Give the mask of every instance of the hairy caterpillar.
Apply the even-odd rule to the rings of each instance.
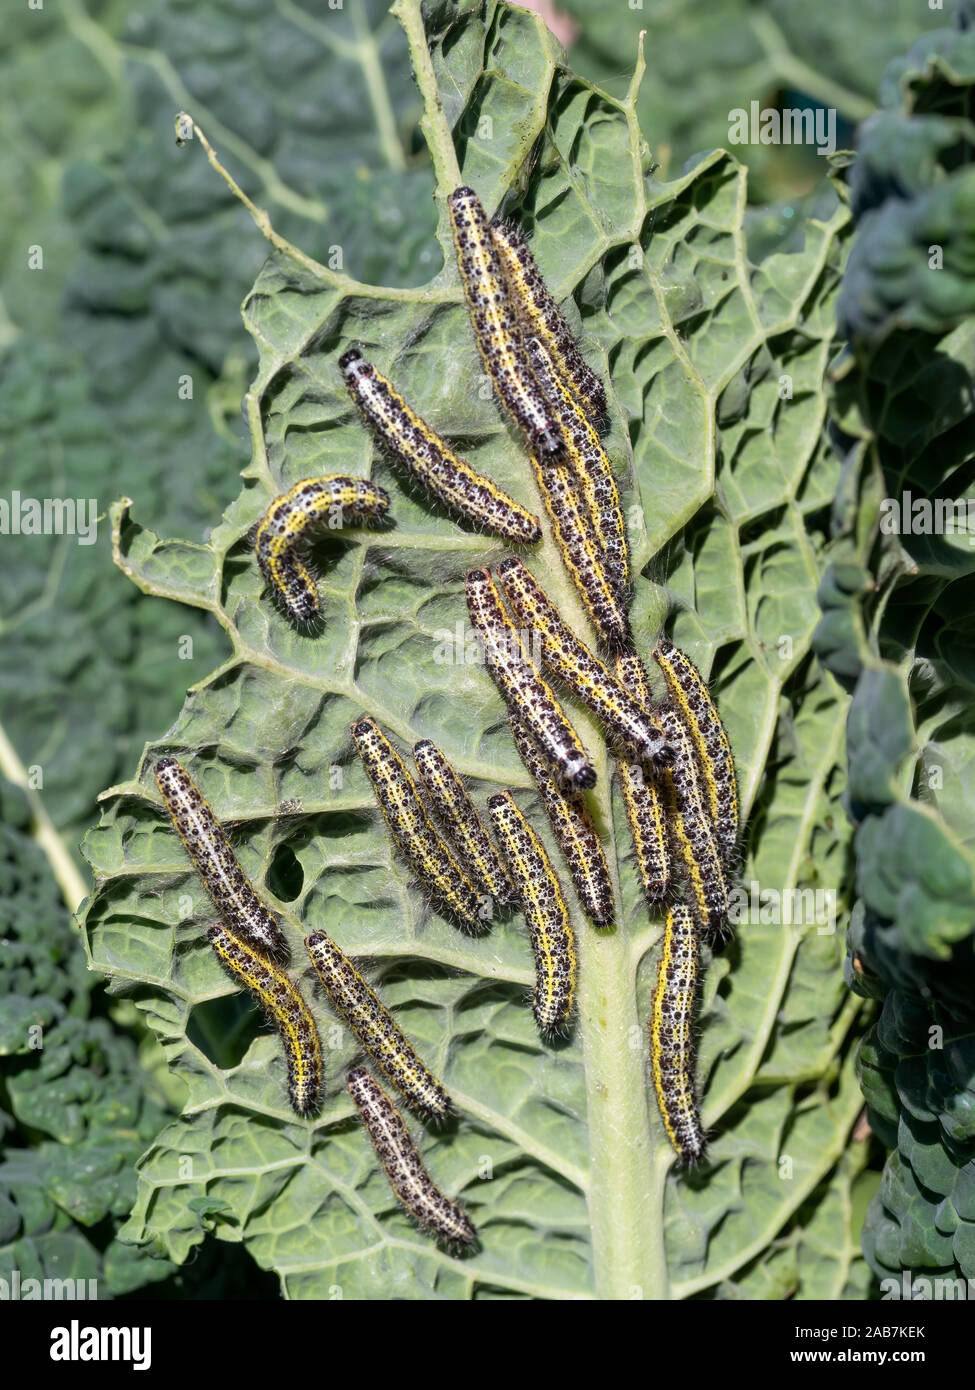
[[[439,748],[431,740],[421,740],[413,746],[414,761],[442,827],[457,849],[465,866],[484,892],[504,906],[513,900],[512,886],[464,784]]]
[[[604,850],[582,796],[576,793],[563,793],[528,730],[516,713],[510,712],[509,719],[514,739],[523,763],[532,776],[557,841],[566,860],[579,902],[587,916],[598,926],[609,926],[614,922],[615,910],[611,880]]]
[[[315,1022],[297,988],[281,968],[262,955],[252,946],[218,924],[207,929],[207,939],[224,967],[234,980],[248,989],[260,1003],[280,1034],[287,1062],[291,1105],[297,1114],[308,1117],[319,1109],[323,1071],[321,1044]]]
[[[508,791],[489,796],[488,807],[495,832],[506,853],[528,927],[536,967],[536,984],[533,996],[533,1015],[541,1033],[565,1031],[573,1009],[577,960],[574,935],[563,893],[544,846]]]
[[[273,959],[287,959],[288,947],[279,923],[260,899],[241,868],[226,834],[197,787],[180,763],[174,757],[163,757],[156,762],[154,770],[156,781],[174,826],[216,909],[238,935]]]
[[[422,803],[415,782],[404,761],[372,717],[364,717],[353,724],[351,731],[354,744],[372,784],[381,810],[396,843],[422,883],[474,933],[479,935],[486,929],[476,888],[435,829]]]
[[[692,909],[701,929],[720,930],[727,917],[728,903],[726,882],[713,825],[699,784],[698,771],[690,736],[677,712],[666,706],[660,712],[660,721],[674,755],[672,765],[663,774],[665,803],[675,856],[682,864],[692,899]]]
[[[424,1064],[389,1012],[349,960],[323,930],[305,937],[306,948],[319,978],[330,1000],[387,1078],[413,1107],[423,1114],[440,1118],[445,1117],[450,1109],[450,1101],[445,1089]]]
[[[456,514],[478,524],[488,533],[522,543],[536,543],[543,535],[538,519],[510,497],[490,479],[477,473],[466,460],[456,454],[442,437],[408,406],[387,379],[355,349],[348,351],[338,360],[345,382],[361,414],[375,432],[384,448],[430,493]]]
[[[638,871],[646,901],[653,906],[666,898],[671,882],[671,861],[668,831],[660,792],[654,780],[647,777],[642,766],[636,762],[621,757],[618,761],[619,784],[634,846]],[[651,710],[651,696],[647,676],[639,657],[634,653],[617,653],[613,664],[616,677],[645,710]]]
[[[529,438],[531,445],[544,455],[556,455],[564,448],[558,426],[534,379],[521,342],[514,306],[509,297],[485,211],[473,190],[462,186],[449,195],[448,204],[460,274],[477,342],[485,367],[504,407]]]
[[[295,623],[310,623],[320,615],[320,601],[317,586],[300,553],[313,530],[334,518],[344,522],[344,518],[382,520],[391,501],[385,490],[368,480],[338,475],[304,479],[272,502],[257,527],[255,545],[257,562],[266,581]]]
[[[610,578],[597,537],[582,503],[577,482],[570,470],[560,464],[544,465],[533,455],[532,459],[536,483],[559,546],[563,561],[601,640],[608,646],[621,646],[630,640],[630,625],[627,610],[619,591]]]
[[[700,941],[692,916],[685,905],[676,902],[668,911],[649,1028],[652,1079],[660,1112],[668,1138],[681,1159],[689,1164],[699,1161],[705,1156],[706,1142],[700,1119],[694,1073],[694,1013],[700,966]]]
[[[538,633],[541,639],[542,659],[552,673],[558,676],[580,700],[593,710],[610,733],[633,749],[642,761],[664,763],[668,756],[664,738],[651,715],[638,704],[619,683],[607,667],[571,631],[531,572],[515,557],[509,557],[498,567],[498,575],[513,609],[523,628]]]
[[[542,392],[556,416],[565,447],[565,458],[577,477],[589,512],[592,525],[601,547],[610,578],[622,595],[629,585],[629,548],[618,488],[609,460],[598,435],[567,384],[559,374],[539,338],[529,338],[526,347],[529,363]]]
[[[596,784],[596,771],[589,756],[550,688],[537,671],[525,652],[518,633],[506,612],[489,570],[475,569],[466,574],[465,585],[471,623],[482,639],[486,665],[508,706],[518,713],[540,746],[544,755],[556,769],[563,784],[573,789],[588,789]]]
[[[432,1181],[401,1117],[382,1089],[365,1069],[357,1068],[347,1075],[347,1088],[365,1125],[370,1141],[381,1163],[394,1194],[418,1225],[448,1245],[471,1248],[478,1242],[476,1229],[462,1208],[443,1194]]]
[[[606,391],[600,379],[584,360],[566,321],[546,285],[524,236],[513,227],[495,219],[491,224],[491,233],[502,271],[525,337],[534,336],[541,341],[552,360],[559,375],[571,385],[581,400],[591,421],[596,424],[605,416],[607,407]]]
[[[706,684],[696,666],[687,655],[666,638],[661,637],[652,652],[664,675],[672,700],[691,736],[704,784],[706,801],[714,825],[721,854],[726,863],[733,858],[738,836],[739,814],[737,778],[733,754],[726,730]]]

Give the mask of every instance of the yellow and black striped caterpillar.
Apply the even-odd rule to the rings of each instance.
[[[464,865],[483,892],[503,906],[513,901],[512,885],[464,784],[440,749],[429,739],[414,744],[414,761],[443,830],[453,843]]]
[[[703,795],[690,737],[679,714],[672,707],[666,706],[659,711],[659,719],[673,753],[672,764],[662,772],[663,792],[675,868],[684,881],[692,913],[702,931],[720,931],[727,919],[728,901],[725,875],[712,823]]]
[[[472,188],[460,187],[449,196],[448,203],[459,269],[479,350],[502,405],[527,436],[532,446],[544,455],[557,455],[564,446],[554,415],[537,386],[523,348],[514,306],[508,293],[501,266],[484,210]]]
[[[563,456],[578,482],[609,578],[622,598],[627,591],[630,575],[628,542],[618,488],[608,457],[596,431],[567,383],[560,375],[541,341],[531,336],[525,346],[531,369],[558,422],[564,445]]]
[[[498,576],[522,628],[539,635],[543,661],[550,671],[561,679],[581,701],[591,708],[612,736],[632,748],[642,761],[664,764],[669,757],[665,739],[653,719],[620,684],[601,660],[593,654],[565,623],[541,586],[524,564],[515,557],[508,557],[498,567]]]
[[[353,400],[387,452],[429,492],[456,515],[473,522],[487,533],[522,543],[537,543],[542,533],[538,519],[456,453],[403,399],[388,380],[354,348],[339,358],[339,365]]]
[[[626,605],[618,587],[611,581],[600,544],[573,473],[561,463],[548,464],[534,454],[532,460],[536,483],[560,550],[563,562],[585,606],[589,617],[601,641],[609,647],[626,645],[630,637],[630,624]]]
[[[566,861],[580,905],[595,926],[605,927],[613,924],[615,911],[612,885],[605,853],[581,793],[563,792],[525,725],[516,713],[510,712],[509,720],[513,736],[523,763],[534,779],[541,802]]]
[[[638,872],[646,901],[655,906],[666,898],[672,883],[670,839],[660,787],[639,762],[621,756],[618,760],[619,783],[633,842]],[[639,656],[631,652],[619,652],[614,659],[614,671],[619,681],[646,711],[651,709],[651,697],[647,676]]]
[[[262,955],[250,944],[235,936],[221,924],[208,928],[207,938],[221,963],[235,981],[249,990],[279,1031],[287,1063],[291,1106],[299,1116],[313,1115],[319,1109],[323,1071],[321,1044],[315,1022],[296,986],[280,967]]]
[[[320,615],[320,600],[317,585],[302,555],[312,533],[323,525],[342,525],[348,520],[383,520],[391,501],[385,490],[368,480],[338,475],[304,479],[273,501],[256,528],[255,551],[258,565],[272,592],[295,623],[310,624]]]
[[[732,750],[723,722],[706,684],[696,666],[686,654],[668,639],[661,637],[652,652],[665,678],[670,696],[691,737],[704,787],[706,802],[713,821],[720,851],[726,864],[733,859],[738,837],[739,810],[737,778]]]
[[[525,238],[516,228],[497,219],[491,222],[491,235],[524,338],[535,337],[542,342],[560,377],[569,384],[580,399],[592,424],[597,424],[606,415],[607,399],[603,383],[582,357],[569,326],[545,283]]]
[[[563,1032],[568,1026],[573,1009],[577,960],[574,935],[562,889],[543,845],[508,791],[490,796],[488,805],[493,827],[506,855],[528,927],[536,968],[536,984],[533,996],[533,1012],[537,1026],[542,1033]]]
[[[365,716],[352,725],[352,738],[374,790],[380,809],[397,845],[423,885],[475,935],[486,930],[488,923],[483,915],[484,906],[473,883],[437,832],[425,809],[412,775],[401,757],[373,718]]]
[[[552,691],[526,654],[517,630],[506,612],[489,570],[476,568],[466,575],[465,584],[468,608],[472,624],[482,641],[485,663],[508,706],[517,712],[556,771],[562,784],[577,791],[595,786],[596,772],[591,759]]]
[[[694,1071],[694,1016],[700,969],[700,937],[691,913],[684,904],[676,903],[670,908],[667,916],[649,1027],[651,1072],[655,1094],[668,1138],[683,1162],[693,1164],[705,1156],[706,1142],[700,1119]]]
[[[157,783],[174,826],[216,909],[236,934],[273,959],[287,959],[287,943],[278,921],[261,900],[241,868],[226,833],[190,776],[174,757],[163,757],[156,762],[154,770]]]
[[[361,1116],[371,1143],[397,1199],[417,1224],[449,1247],[473,1248],[477,1243],[477,1232],[463,1209],[444,1195],[434,1184],[400,1115],[382,1089],[365,1069],[357,1068],[347,1075],[347,1089]]]
[[[385,1007],[351,962],[323,930],[305,937],[305,945],[321,984],[332,1003],[348,1024],[362,1045],[390,1081],[413,1107],[422,1114],[443,1119],[451,1108],[449,1098],[443,1086],[426,1066]]]

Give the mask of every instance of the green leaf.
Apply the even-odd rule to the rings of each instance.
[[[845,837],[841,813],[843,693],[809,658],[825,518],[841,470],[825,441],[822,380],[833,350],[833,312],[847,213],[809,224],[803,250],[751,266],[744,250],[745,171],[720,153],[669,185],[653,180],[632,94],[619,103],[564,69],[555,42],[535,17],[503,5],[441,9],[428,18],[429,57],[415,0],[398,0],[426,108],[422,124],[437,174],[444,270],[418,288],[375,288],[284,253],[264,266],[244,308],[261,359],[245,403],[254,438],[244,489],[202,547],[161,538],[123,506],[115,511],[118,561],[144,591],[192,598],[224,625],[233,655],[193,689],[167,737],[151,744],[135,777],[113,789],[85,848],[98,886],[84,920],[93,962],[133,997],[189,1091],[182,1116],[159,1134],[140,1166],[139,1195],[125,1238],[159,1243],[180,1263],[203,1238],[199,1201],[222,1203],[214,1234],[244,1244],[292,1297],[585,1297],[855,1291],[864,1281],[849,1239],[852,1125],[862,1104],[851,1065],[860,1005],[843,988],[837,916],[844,911]],[[462,573],[501,550],[436,512],[378,457],[347,399],[335,362],[343,346],[358,341],[427,416],[506,489],[538,510],[523,452],[479,390],[480,370],[446,232],[442,198],[462,177],[531,228],[538,261],[613,390],[607,444],[620,473],[637,571],[634,617],[644,653],[669,607],[675,636],[713,679],[738,757],[748,833],[744,893],[820,891],[835,913],[773,924],[758,906],[708,972],[702,1007],[700,1071],[715,1160],[704,1174],[678,1177],[646,1083],[645,1030],[661,924],[643,909],[608,754],[591,717],[571,707],[601,774],[592,809],[607,839],[623,911],[617,930],[600,936],[579,920],[580,1015],[572,1041],[553,1050],[540,1043],[524,1000],[532,976],[523,923],[511,919],[472,942],[428,909],[391,850],[347,728],[366,709],[403,745],[432,736],[482,797],[499,785],[513,786],[539,822],[493,686],[482,667],[444,660],[446,641],[465,620]],[[369,958],[379,991],[460,1106],[457,1126],[421,1137],[436,1182],[463,1195],[481,1232],[483,1252],[462,1263],[435,1249],[396,1208],[342,1086],[356,1044],[317,997],[313,1005],[327,1050],[328,1094],[320,1120],[300,1122],[286,1109],[280,1047],[222,973],[201,935],[213,912],[157,799],[150,767],[162,748],[184,758],[220,818],[234,823],[240,861],[284,922],[300,972],[303,934],[322,926],[353,956]],[[345,534],[320,548],[325,627],[316,639],[295,633],[264,598],[246,536],[274,494],[306,474],[371,471],[393,496],[393,529]],[[593,640],[550,538],[532,562],[568,620]]]

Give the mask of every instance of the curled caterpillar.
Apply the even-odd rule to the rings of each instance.
[[[397,1199],[418,1225],[449,1246],[472,1248],[477,1244],[477,1232],[469,1218],[460,1206],[445,1196],[434,1184],[400,1115],[382,1089],[365,1069],[357,1068],[347,1075],[347,1089],[360,1114],[371,1142]]]
[[[345,382],[359,410],[388,453],[408,471],[415,480],[456,515],[476,523],[487,533],[522,543],[536,543],[543,535],[538,519],[510,497],[490,479],[477,473],[467,461],[455,453],[443,438],[410,408],[387,379],[354,348],[338,359]]]
[[[314,530],[326,524],[343,524],[347,520],[383,520],[391,501],[385,490],[368,480],[338,475],[304,479],[272,502],[257,527],[255,549],[258,565],[270,588],[295,623],[308,625],[320,615],[320,600],[317,585],[301,554]]]
[[[509,296],[484,209],[472,188],[460,187],[449,196],[448,205],[459,269],[477,343],[487,372],[506,411],[527,436],[532,446],[544,455],[554,456],[562,450],[563,442],[556,422],[534,379],[521,342],[515,311]]]
[[[496,219],[491,224],[491,234],[504,276],[524,337],[536,337],[542,342],[560,377],[570,383],[594,426],[605,416],[607,407],[606,391],[602,381],[583,359],[570,328],[547,287],[524,236],[515,228]]]
[[[156,762],[154,770],[157,783],[173,824],[216,909],[237,934],[272,959],[287,959],[288,947],[279,923],[260,899],[241,868],[226,834],[192,779],[175,757],[163,757]]]
[[[540,635],[543,661],[551,672],[560,678],[582,702],[592,709],[611,735],[627,744],[642,761],[664,764],[669,756],[665,741],[651,714],[643,709],[618,682],[610,671],[570,629],[531,572],[515,557],[508,557],[498,567],[498,576],[522,628]]]
[[[523,763],[532,776],[556,839],[567,863],[579,902],[586,914],[595,925],[604,927],[613,924],[615,913],[612,885],[605,853],[582,796],[577,793],[563,792],[525,725],[513,711],[508,717],[514,739]]]
[[[208,928],[207,938],[223,966],[234,980],[250,991],[279,1032],[287,1061],[291,1106],[299,1116],[308,1116],[317,1112],[320,1102],[323,1069],[321,1045],[315,1022],[297,988],[281,968],[260,954],[248,943],[237,937],[220,924]]]
[[[323,930],[305,937],[305,945],[317,974],[330,1000],[387,1078],[420,1114],[444,1118],[450,1109],[449,1098],[443,1086],[424,1064],[389,1012],[350,961]]]
[[[487,925],[482,915],[482,906],[475,886],[436,831],[424,807],[412,775],[401,757],[373,718],[365,717],[353,724],[351,731],[354,744],[372,785],[380,808],[395,842],[421,882],[474,934],[482,934]]]
[[[654,778],[648,776],[639,762],[620,757],[617,766],[621,793],[634,847],[638,872],[646,901],[651,905],[659,904],[667,895],[671,885],[672,872],[669,836],[660,790]],[[647,676],[639,657],[633,652],[619,652],[614,659],[614,672],[619,681],[646,711],[651,709],[651,696]]]
[[[472,624],[482,640],[486,665],[508,706],[518,713],[555,769],[562,784],[577,791],[595,786],[596,772],[591,759],[550,688],[527,656],[518,633],[506,612],[489,570],[477,569],[467,573],[465,581],[468,608]]]
[[[560,464],[544,465],[533,455],[532,460],[536,483],[559,546],[563,562],[586,608],[589,617],[601,640],[610,647],[621,646],[630,640],[630,626],[628,612],[619,590],[610,578],[599,541],[581,497],[577,481],[569,469]]]
[[[558,421],[564,444],[564,460],[573,470],[584,498],[594,532],[598,540],[608,574],[621,596],[626,592],[630,574],[628,542],[618,488],[610,463],[599,437],[566,381],[560,376],[544,345],[538,338],[528,338],[526,347],[529,363],[543,393]]]
[[[732,860],[737,842],[739,825],[739,807],[736,768],[729,739],[717,708],[697,667],[685,653],[666,638],[661,637],[652,652],[664,675],[671,698],[691,736],[704,786],[706,802],[714,824],[720,850],[726,863]]]
[[[430,740],[422,740],[414,745],[414,762],[443,829],[455,846],[465,867],[483,891],[503,906],[514,900],[512,886],[465,786],[441,750]]]
[[[562,1032],[567,1028],[573,1009],[577,960],[574,935],[563,893],[544,846],[508,791],[490,796],[488,807],[495,833],[505,852],[526,919],[535,962],[536,984],[533,996],[533,1013],[537,1026],[542,1033]]]
[[[676,903],[668,910],[649,1027],[652,1079],[659,1109],[668,1138],[682,1161],[692,1164],[704,1158],[706,1142],[700,1119],[694,1072],[695,1065],[693,1027],[700,963],[700,941],[693,918],[684,904]]]

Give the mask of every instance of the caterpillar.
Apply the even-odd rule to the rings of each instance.
[[[536,543],[543,535],[538,519],[453,451],[446,441],[410,408],[388,380],[354,348],[338,359],[346,385],[364,420],[371,426],[386,451],[422,486],[456,515],[478,524],[485,532],[521,543]]]
[[[719,847],[726,864],[733,859],[738,836],[739,812],[737,777],[732,749],[722,720],[697,667],[686,654],[666,638],[660,637],[653,651],[653,656],[662,670],[672,700],[692,738],[704,784],[706,800],[714,825]]]
[[[720,930],[727,918],[728,903],[726,882],[712,822],[702,795],[691,738],[677,712],[665,706],[660,712],[661,724],[674,754],[672,765],[663,774],[665,804],[675,857],[680,861],[692,900],[692,910],[701,930]]]
[[[624,645],[630,640],[630,625],[627,610],[619,591],[609,576],[595,532],[582,506],[577,483],[569,469],[559,465],[544,465],[533,455],[532,460],[536,483],[559,546],[563,562],[584,604],[595,629],[603,643],[612,647]]]
[[[654,780],[647,777],[639,763],[621,757],[617,763],[620,788],[633,842],[638,870],[645,899],[651,906],[659,903],[667,896],[671,882],[671,861],[669,839],[660,792]],[[614,659],[614,672],[619,681],[645,710],[651,710],[651,697],[647,676],[639,657],[634,653],[619,652]]]
[[[490,796],[487,804],[495,832],[506,853],[527,924],[535,962],[536,982],[533,998],[533,1013],[537,1027],[544,1034],[562,1032],[567,1028],[573,1009],[577,961],[574,934],[562,890],[543,844],[515,802],[509,791]]]
[[[350,961],[323,930],[305,937],[305,945],[319,979],[330,1000],[387,1078],[413,1107],[424,1115],[442,1118],[450,1111],[450,1101],[445,1089],[424,1064],[389,1012]]]
[[[291,1106],[299,1116],[308,1116],[317,1112],[320,1102],[323,1069],[321,1044],[314,1020],[297,988],[281,968],[260,954],[253,946],[234,935],[221,924],[215,924],[206,931],[207,938],[224,968],[236,982],[248,989],[263,1007],[270,1021],[276,1026],[281,1038],[287,1063]]]
[[[312,623],[320,614],[320,599],[316,583],[300,554],[312,530],[334,518],[344,522],[344,518],[382,520],[390,504],[389,493],[368,480],[338,475],[304,479],[272,502],[257,527],[255,545],[257,563],[266,581],[293,621],[299,624]]]
[[[611,579],[622,595],[626,591],[630,576],[628,541],[618,488],[609,460],[598,435],[564,379],[560,375],[541,341],[536,337],[530,337],[525,344],[530,367],[559,424],[565,447],[565,457],[578,479]]]
[[[163,757],[156,762],[154,770],[157,784],[175,828],[216,909],[237,934],[273,960],[287,960],[288,946],[278,921],[259,898],[240,866],[226,834],[197,787],[178,760],[172,757]]]
[[[491,234],[508,290],[521,323],[523,335],[536,337],[541,341],[552,360],[559,375],[571,385],[583,404],[590,420],[596,425],[606,415],[607,399],[603,383],[582,357],[571,330],[546,285],[524,236],[513,227],[495,218],[491,224]]]
[[[371,782],[384,818],[396,843],[421,882],[475,935],[486,929],[476,888],[436,831],[423,805],[414,780],[400,755],[372,717],[364,717],[353,724],[351,731],[354,744]]]
[[[458,264],[479,351],[502,404],[540,454],[555,456],[564,448],[557,422],[536,385],[521,342],[514,306],[508,294],[491,231],[478,196],[468,187],[459,187],[447,198]]]
[[[508,557],[498,567],[498,575],[522,628],[538,633],[540,637],[543,663],[584,703],[593,710],[610,733],[631,747],[642,761],[663,764],[669,759],[664,737],[654,722],[654,717],[642,708],[617,681],[611,672],[566,625],[534,576],[516,557]]]
[[[705,1158],[706,1142],[700,1118],[694,1075],[694,1013],[700,968],[700,940],[691,914],[684,904],[674,903],[667,916],[649,1027],[652,1080],[660,1112],[668,1138],[681,1160],[689,1165]]]
[[[673,783],[665,777],[661,797],[667,836],[674,869],[674,877],[680,880],[683,892],[689,900],[689,909],[700,931],[704,933],[712,928],[711,904],[707,887],[701,869],[701,865],[685,821]]]
[[[360,1114],[371,1142],[397,1199],[418,1225],[449,1246],[472,1248],[477,1244],[477,1231],[461,1206],[446,1197],[434,1184],[401,1117],[383,1090],[365,1069],[357,1068],[347,1075],[347,1089]]]
[[[534,779],[539,795],[557,841],[565,857],[580,905],[593,923],[602,927],[612,925],[615,915],[613,891],[605,853],[582,796],[575,793],[564,794],[525,725],[515,713],[510,712],[509,721],[514,739],[523,763]]]
[[[535,738],[549,762],[554,766],[563,785],[575,790],[591,789],[596,783],[596,771],[591,759],[550,688],[537,671],[525,652],[518,633],[506,612],[489,570],[476,568],[466,575],[465,584],[468,607],[472,624],[482,640],[486,664],[509,708],[515,709]]]
[[[413,753],[416,767],[444,830],[458,850],[465,866],[482,890],[502,906],[514,900],[512,886],[465,786],[444,755],[431,740],[421,740],[414,745]]]

